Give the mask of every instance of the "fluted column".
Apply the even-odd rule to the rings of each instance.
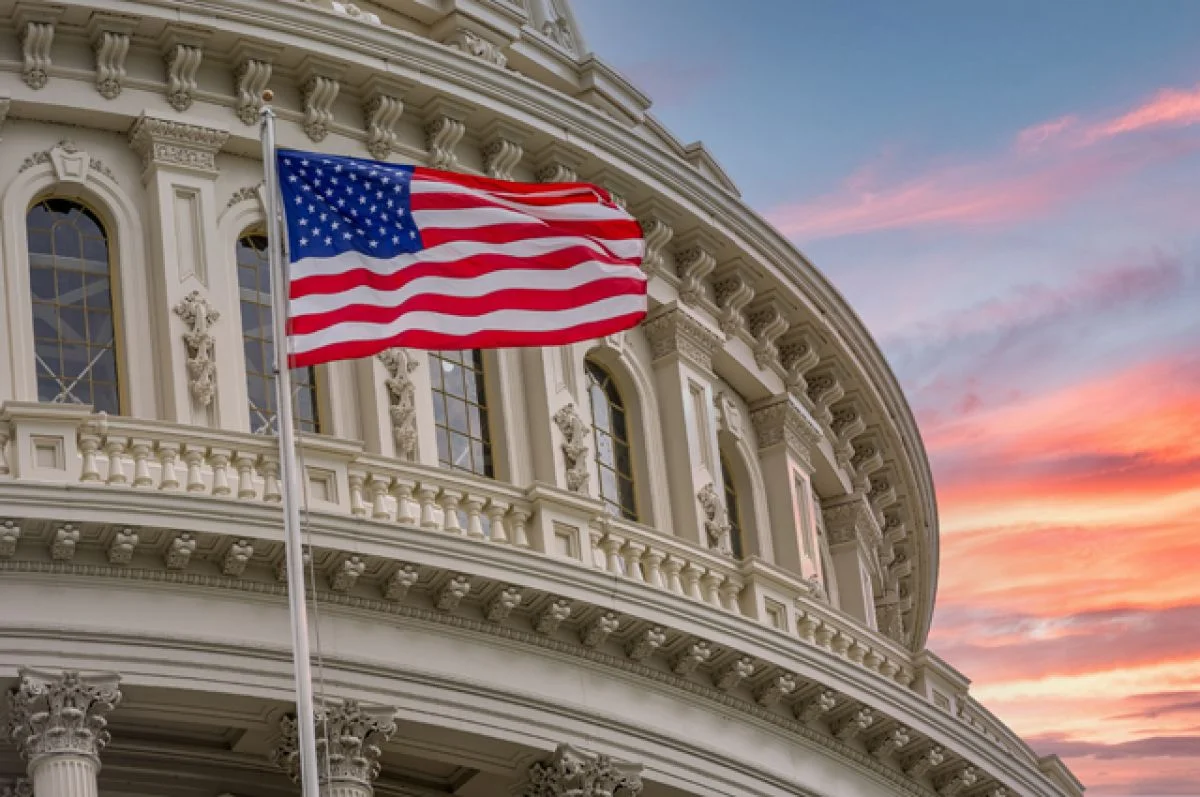
[[[536,763],[530,767],[527,785],[521,797],[638,797],[642,791],[641,766],[617,761],[606,755],[589,753],[565,744],[560,744],[549,761]]]
[[[373,797],[373,781],[380,772],[381,747],[395,731],[394,708],[378,706],[363,706],[353,699],[318,710],[316,727],[317,764],[321,797]],[[295,782],[299,782],[301,769],[297,720],[289,715],[281,721],[279,742],[271,758]]]
[[[34,797],[97,797],[97,777],[100,767],[99,753],[110,739],[104,716],[120,702],[119,677],[113,673],[81,675],[77,672],[56,673],[21,669],[19,683],[9,694],[10,734],[27,764],[27,773],[32,781]]]

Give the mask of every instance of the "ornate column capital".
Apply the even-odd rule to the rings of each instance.
[[[560,744],[549,761],[532,764],[529,774],[529,783],[521,797],[636,797],[642,792],[643,786],[640,775],[642,767],[638,765],[614,761],[609,756],[585,752],[566,744]]]
[[[105,717],[120,701],[119,676],[114,673],[84,674],[72,671],[58,673],[29,669],[20,669],[20,682],[9,693],[10,737],[26,760],[31,777],[46,759],[58,756],[81,757],[89,760],[98,768],[99,754],[110,738]]]
[[[645,332],[650,343],[653,360],[673,355],[683,358],[705,371],[711,371],[713,354],[724,341],[724,335],[694,312],[674,302],[652,312],[644,323]]]
[[[339,797],[369,797],[373,792],[372,784],[380,769],[381,746],[395,733],[394,709],[382,706],[364,706],[353,699],[317,710],[316,720],[318,771],[323,794]],[[279,741],[271,759],[296,783],[300,779],[299,730],[295,716],[290,715],[281,720]]]
[[[827,534],[831,545],[838,545],[848,543],[859,543],[869,552],[875,553],[882,542],[882,533],[874,512],[863,493],[854,493],[834,503],[827,503],[821,508]]]
[[[131,147],[142,157],[146,175],[155,167],[168,166],[202,173],[208,176],[214,176],[217,170],[215,157],[230,136],[227,131],[179,122],[143,114],[135,123],[129,133]]]
[[[811,450],[819,445],[823,435],[820,428],[805,407],[791,394],[786,393],[757,404],[751,411],[751,422],[755,430],[759,451],[782,444],[787,445],[805,465],[811,468]]]

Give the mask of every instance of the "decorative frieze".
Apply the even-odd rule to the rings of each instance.
[[[57,673],[21,668],[18,685],[9,693],[9,717],[11,738],[22,756],[28,761],[30,774],[36,771],[47,758],[58,757],[82,758],[92,764],[92,778],[99,765],[99,755],[110,739],[105,716],[120,703],[119,676],[114,673],[87,674],[71,671]]]
[[[385,384],[389,400],[389,409],[397,457],[406,461],[414,461],[416,457],[418,435],[416,419],[415,387],[411,375],[420,362],[408,349],[390,348],[376,355],[387,372]]]
[[[199,405],[203,407],[210,405],[215,395],[216,364],[215,355],[215,339],[211,330],[221,315],[197,290],[193,290],[172,309],[183,321],[187,329],[183,336],[185,347],[190,392]]]
[[[762,369],[769,370],[779,366],[779,351],[775,343],[790,327],[782,306],[776,299],[767,297],[757,301],[750,309],[747,316],[747,327],[750,334],[754,339],[754,354],[757,365]]]
[[[481,36],[474,31],[464,28],[458,28],[443,40],[443,44],[465,54],[502,68],[506,66],[507,59],[502,46]]]
[[[820,443],[822,432],[804,406],[791,395],[785,393],[752,407],[750,418],[755,432],[759,451],[781,444],[786,444],[801,461],[811,464],[811,453]]]
[[[177,27],[168,29],[162,38],[163,54],[167,74],[166,97],[172,108],[181,113],[187,110],[193,104],[198,86],[196,78],[203,58],[203,46],[210,33],[203,30]]]
[[[235,112],[239,120],[247,126],[257,124],[264,104],[263,93],[267,88],[273,73],[273,64],[281,49],[262,45],[255,42],[242,41],[234,49],[231,56],[234,67]]]
[[[588,466],[590,449],[587,443],[592,434],[592,430],[580,416],[573,403],[569,403],[554,413],[553,420],[563,437],[561,448],[564,458],[567,487],[571,492],[588,493],[590,474]]]
[[[713,354],[724,340],[721,334],[684,307],[675,304],[659,307],[644,323],[644,330],[650,343],[652,358],[656,360],[669,355],[680,356],[703,370],[711,370]]]
[[[51,52],[57,20],[65,10],[64,6],[49,5],[38,2],[22,2],[17,5],[13,13],[13,22],[20,42],[22,58],[22,80],[30,89],[41,90],[48,83],[51,64]]]
[[[721,269],[715,273],[713,281],[714,296],[719,312],[720,327],[727,337],[732,338],[747,331],[747,323],[744,308],[754,299],[755,291],[747,278],[743,265],[736,264]]]
[[[640,778],[641,766],[616,761],[605,755],[585,752],[565,744],[558,746],[550,761],[534,763],[529,769],[528,784],[522,792],[522,797],[638,797],[644,787]]]
[[[373,781],[379,775],[382,746],[395,732],[394,709],[380,706],[365,706],[353,699],[316,709],[316,739],[318,776],[323,793],[359,797],[369,797],[373,791]],[[285,716],[280,723],[280,736],[270,758],[294,782],[300,782],[301,770],[298,722],[294,716]]]
[[[150,116],[143,114],[134,124],[129,134],[131,146],[141,157],[145,168],[167,166],[185,169],[211,175],[216,172],[216,154],[224,145],[229,136],[227,131],[219,130]]]
[[[716,259],[706,244],[696,243],[680,250],[676,255],[676,269],[680,280],[679,297],[682,302],[688,305],[695,305],[706,297],[705,280],[716,267]]]
[[[307,58],[299,71],[304,111],[303,129],[311,141],[320,142],[327,136],[334,121],[332,107],[340,92],[343,67],[337,64],[319,59]]]
[[[429,155],[429,164],[433,169],[454,170],[458,165],[456,148],[466,132],[465,120],[467,116],[467,108],[441,100],[435,100],[426,110],[426,144]]]
[[[710,482],[700,489],[697,494],[697,498],[703,513],[703,522],[705,534],[710,547],[727,556],[733,555],[730,540],[731,525],[728,519],[728,513],[722,497],[718,493],[714,485]]]
[[[122,91],[126,73],[125,64],[131,41],[131,35],[141,21],[136,18],[96,12],[88,23],[88,31],[96,61],[96,71],[95,84],[98,92],[106,99],[115,99]]]

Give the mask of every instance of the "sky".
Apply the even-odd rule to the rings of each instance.
[[[941,580],[930,646],[973,680],[971,692],[1040,752],[1058,752],[1095,797],[1200,797],[1200,1],[1002,0],[998,2],[859,0],[572,0],[588,47],[654,98],[653,113],[684,142],[702,140],[739,186],[747,202],[781,229],[844,294],[880,343],[915,412],[934,471],[941,522]]]

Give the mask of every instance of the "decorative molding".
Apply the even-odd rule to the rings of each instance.
[[[862,493],[856,493],[835,503],[831,502],[824,503],[821,510],[826,533],[831,545],[859,542],[869,551],[875,550],[882,537],[874,514]]]
[[[364,100],[363,109],[367,135],[366,148],[373,158],[384,161],[399,148],[399,139],[395,127],[405,109],[403,98],[412,88],[410,83],[394,78],[382,78],[374,76],[365,83],[360,92]]]
[[[109,544],[107,552],[108,563],[116,565],[127,565],[131,562],[134,551],[139,541],[139,534],[131,528],[125,527],[117,530]]]
[[[514,609],[520,605],[523,597],[520,586],[506,586],[496,593],[486,604],[484,608],[484,615],[490,622],[500,623],[507,619]]]
[[[794,675],[784,672],[769,678],[758,686],[754,691],[755,701],[761,706],[769,708],[775,705],[798,689],[799,683]]]
[[[730,543],[731,526],[723,499],[718,493],[714,485],[710,482],[704,485],[698,492],[696,497],[703,511],[703,524],[709,546],[725,556],[732,556],[732,549]]]
[[[208,31],[186,28],[169,28],[162,39],[167,76],[166,97],[172,108],[181,113],[190,108],[193,103],[198,86],[196,77],[203,58],[203,46],[209,35]]]
[[[704,370],[711,370],[713,354],[724,340],[720,332],[710,327],[690,311],[677,304],[663,306],[654,311],[642,325],[650,343],[652,359],[656,360],[669,355],[678,355]]]
[[[804,462],[811,463],[811,453],[819,444],[822,438],[822,432],[803,405],[790,394],[784,393],[750,409],[751,422],[755,430],[759,450],[786,443]]]
[[[832,413],[829,408],[831,404],[838,401],[846,394],[837,377],[832,370],[823,370],[807,378],[807,395],[810,401],[814,405],[816,418],[823,423],[828,424],[832,422]]]
[[[746,278],[744,267],[739,262],[722,268],[714,274],[713,284],[714,296],[719,312],[720,327],[728,339],[747,331],[747,321],[743,310],[754,298],[756,292]]]
[[[264,182],[260,182],[252,186],[245,186],[233,192],[225,207],[226,211],[242,201],[255,201],[262,204],[262,199],[261,192],[264,186]]]
[[[755,360],[760,369],[771,370],[781,366],[776,341],[790,326],[779,300],[771,297],[763,297],[752,306],[747,316],[748,331],[755,341],[754,350]]]
[[[51,540],[50,553],[52,561],[69,562],[74,558],[81,535],[80,529],[70,524],[63,524],[55,530]]]
[[[231,56],[231,62],[235,65],[234,74],[235,112],[238,118],[243,124],[248,126],[257,124],[260,120],[260,114],[264,104],[263,93],[267,88],[273,73],[273,64],[282,48],[265,46],[256,42],[241,41],[235,46]]]
[[[752,658],[744,656],[731,661],[713,673],[713,684],[723,692],[729,692],[737,688],[740,684],[753,676],[756,671],[756,667]]]
[[[978,779],[978,774],[974,767],[966,766],[952,774],[939,778],[934,782],[940,797],[958,797],[962,792],[975,784]]]
[[[8,559],[14,557],[17,550],[17,546],[21,536],[21,528],[20,524],[13,520],[4,520],[0,525],[0,558]]]
[[[902,765],[902,769],[910,778],[917,779],[925,775],[929,770],[941,765],[945,760],[945,751],[939,746],[935,745],[922,752],[909,757]]]
[[[89,155],[86,151],[81,150],[75,142],[65,138],[49,149],[31,154],[22,161],[18,171],[23,172],[38,165],[49,164],[54,168],[57,179],[63,182],[85,183],[92,169],[99,172],[116,183],[116,176],[102,161]]]
[[[324,794],[371,794],[373,781],[379,775],[382,746],[395,732],[394,709],[380,706],[365,706],[354,700],[346,700],[316,709],[315,716],[318,777]],[[298,724],[295,715],[287,715],[280,722],[280,735],[276,746],[271,754],[271,760],[295,783],[300,783],[301,771]]]
[[[584,157],[561,146],[551,145],[543,150],[537,161],[536,179],[540,182],[547,183],[580,182],[579,171],[584,162]]]
[[[333,104],[340,91],[340,82],[337,76],[315,72],[311,72],[304,81],[302,90],[304,113],[303,129],[310,140],[320,142],[327,136],[334,119],[332,111]]]
[[[674,230],[670,225],[658,218],[643,218],[640,222],[645,243],[645,250],[641,266],[648,276],[662,275],[666,265],[665,248],[674,236]]]
[[[588,466],[590,449],[587,442],[592,435],[592,429],[579,415],[573,403],[569,403],[554,413],[553,420],[564,439],[561,448],[563,452],[567,487],[570,491],[585,494],[589,493],[590,473]]]
[[[701,299],[706,298],[705,280],[714,269],[717,262],[713,254],[701,243],[684,248],[676,254],[676,268],[681,281],[679,292],[680,301],[688,305],[696,305]]]
[[[75,756],[89,759],[98,765],[99,755],[110,739],[105,716],[120,703],[119,676],[114,673],[84,674],[72,671],[58,673],[29,669],[20,669],[18,685],[9,694],[9,708],[10,736],[32,772],[43,758],[55,756]]]
[[[529,769],[528,784],[521,793],[522,797],[638,797],[642,791],[641,766],[617,761],[606,755],[585,752],[566,744],[560,744],[549,761],[535,763]]]
[[[742,440],[744,436],[742,413],[738,405],[727,391],[717,391],[714,397],[714,405],[716,409],[720,428],[738,441]]]
[[[180,317],[188,328],[182,336],[185,344],[190,392],[200,406],[207,407],[212,403],[216,390],[215,338],[211,329],[221,316],[197,290],[194,290],[173,307],[174,313]]]
[[[830,728],[836,737],[847,742],[856,738],[874,724],[876,718],[872,710],[868,707],[861,707],[835,722],[831,723]]]
[[[889,759],[899,750],[909,744],[913,737],[907,728],[900,726],[868,743],[868,752],[878,760],[885,761]]]
[[[819,363],[820,358],[808,334],[801,329],[793,327],[780,338],[778,345],[778,354],[780,362],[785,371],[785,383],[790,391],[799,396],[807,395],[808,383],[804,375]]]
[[[607,611],[598,615],[589,623],[580,629],[580,643],[587,648],[600,648],[611,635],[619,630],[621,623],[620,616],[615,612]]]
[[[456,147],[465,134],[466,128],[463,120],[466,115],[465,109],[435,100],[427,114],[428,121],[425,126],[426,142],[429,155],[429,165],[435,169],[452,170],[458,166]]]
[[[666,643],[667,636],[664,629],[660,626],[653,626],[644,630],[641,634],[630,639],[626,646],[625,651],[628,658],[636,662],[647,660]]]
[[[485,143],[482,151],[484,171],[492,178],[504,180],[514,180],[513,170],[520,162],[524,154],[522,135],[507,125],[496,125],[484,131],[483,136]]]
[[[65,11],[65,7],[32,2],[22,2],[17,5],[13,13],[13,22],[16,29],[22,52],[22,80],[30,89],[39,90],[47,86],[51,64],[51,51],[58,17]]]
[[[125,64],[131,41],[131,35],[141,21],[137,18],[96,12],[92,16],[88,25],[88,29],[96,61],[96,76],[95,83],[97,90],[105,99],[112,100],[121,94],[126,76]]]
[[[383,365],[387,373],[385,384],[389,400],[389,410],[397,458],[407,461],[416,461],[418,434],[416,420],[415,387],[410,375],[419,366],[419,360],[408,350],[401,348],[391,348],[377,354],[377,358]]]
[[[129,135],[131,146],[141,156],[145,170],[160,166],[176,167],[211,175],[217,173],[216,156],[229,137],[229,132],[150,116],[143,114],[134,124]]]
[[[501,68],[506,67],[507,61],[503,46],[484,38],[473,31],[465,28],[458,28],[443,40],[443,44],[453,49]]]

